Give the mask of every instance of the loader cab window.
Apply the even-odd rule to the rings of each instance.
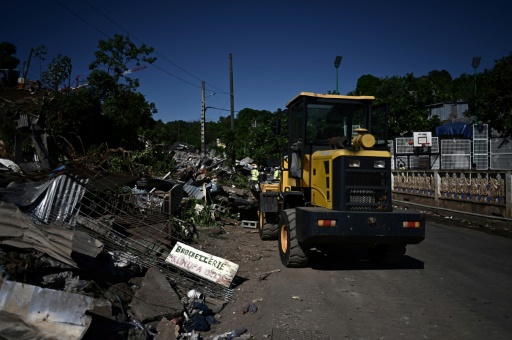
[[[289,151],[288,149],[289,157],[289,165],[290,177],[295,178],[302,178],[302,167],[304,151],[305,131],[305,105],[304,100],[302,100],[289,107]]]
[[[305,114],[304,109],[304,102],[299,102],[289,108],[289,133],[290,143],[295,143],[299,141],[303,143],[305,139],[304,134],[304,124],[305,120],[304,118]]]
[[[371,129],[370,133],[375,137],[376,141],[375,148],[384,149],[388,148],[388,142],[387,127],[388,123],[387,114],[387,104],[381,104],[372,107],[371,112]]]
[[[306,144],[322,146],[328,146],[332,138],[344,137],[346,141],[346,146],[350,146],[353,136],[358,135],[354,130],[361,127],[368,128],[369,122],[369,110],[367,105],[356,104],[352,103],[325,104],[317,103],[307,104],[306,131]]]

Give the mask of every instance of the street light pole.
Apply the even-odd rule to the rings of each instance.
[[[477,79],[477,67],[478,67],[480,63],[481,57],[473,57],[472,64],[473,69],[474,67],[474,87],[475,113],[475,119],[474,123],[476,124],[478,121],[478,115],[476,111],[476,105],[477,101],[476,96],[477,87],[476,83]]]
[[[476,96],[476,88],[477,72],[476,70],[480,63],[481,57],[473,57],[472,64],[473,69],[474,67],[474,93]]]
[[[334,65],[336,69],[336,94],[339,94],[338,85],[338,69],[341,63],[342,57],[343,56],[336,56],[334,63]]]

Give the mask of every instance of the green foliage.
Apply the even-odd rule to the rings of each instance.
[[[173,160],[171,154],[167,152],[163,152],[150,147],[143,150],[139,150],[118,155],[113,155],[108,158],[106,165],[106,170],[113,172],[128,172],[140,174],[144,174],[151,177],[162,177],[170,171],[173,165]]]
[[[71,60],[69,57],[58,54],[57,58],[52,59],[48,67],[48,71],[43,72],[41,78],[42,83],[55,91],[58,91],[58,87],[66,81],[69,80],[70,74],[71,76],[72,66]]]
[[[215,212],[211,205],[207,204],[203,201],[193,198],[189,198],[182,201],[178,210],[176,214],[181,220],[192,222],[196,225],[200,225],[206,227],[212,227],[217,225],[215,216]]]
[[[132,150],[138,150],[144,148],[139,139],[139,132],[152,128],[154,121],[151,116],[157,111],[154,103],[148,103],[143,95],[136,91],[138,80],[130,78],[122,74],[128,69],[127,63],[131,63],[137,66],[142,62],[152,63],[155,59],[147,56],[154,50],[143,45],[139,48],[130,42],[129,38],[117,35],[113,38],[99,43],[100,50],[95,54],[97,58],[90,66],[92,71],[88,79],[88,86],[65,93],[56,92],[52,105],[46,109],[46,128],[52,135],[54,143],[62,150],[68,150],[68,155],[85,154],[89,148],[98,145],[106,145],[110,148],[116,148],[120,147]],[[69,58],[60,56],[49,64],[49,70],[43,73],[43,78],[55,88],[66,79],[71,71],[71,64]],[[108,70],[112,70],[113,74],[109,74]],[[41,53],[46,51],[42,49]]]
[[[44,45],[40,45],[32,50],[33,52],[33,57],[39,59],[39,68],[40,78],[41,76],[42,61],[46,60],[45,56],[47,55],[47,47]]]
[[[227,164],[233,166],[235,166],[234,161],[236,158],[236,135],[234,131],[232,130],[225,130],[220,136],[225,145],[225,150],[227,157]]]
[[[494,68],[491,70],[486,70],[477,76],[476,91],[470,104],[470,114],[476,116],[478,120],[488,124],[499,132],[503,136],[512,136],[512,52],[508,56],[496,61]]]
[[[153,49],[144,45],[136,46],[129,37],[115,34],[112,39],[99,41],[94,61],[90,65],[91,73],[87,80],[88,86],[66,93],[54,92],[52,101],[41,107],[41,123],[50,134],[50,142],[61,154],[59,159],[72,159],[86,155],[92,157],[91,163],[102,162],[105,157],[105,150],[116,148],[130,150],[129,154],[113,154],[107,164],[112,171],[144,172],[155,175],[167,173],[172,165],[166,149],[177,141],[191,144],[199,150],[201,146],[200,121],[181,121],[163,122],[152,119],[157,110],[155,104],[147,102],[142,94],[137,91],[139,80],[125,73],[131,68],[154,62]],[[512,135],[512,54],[497,61],[493,69],[479,73],[476,78],[478,87],[475,94],[475,76],[470,74],[463,74],[454,80],[447,70],[434,70],[423,76],[417,77],[412,74],[380,78],[367,74],[361,76],[352,95],[374,95],[377,99],[376,104],[383,102],[389,103],[390,138],[416,131],[431,131],[441,123],[438,117],[428,118],[427,105],[450,101],[469,100],[470,114],[506,135]],[[218,122],[207,122],[205,128],[206,145],[215,145],[217,138],[226,146],[224,150],[228,156],[227,164],[232,165],[235,159],[250,157],[263,166],[272,158],[281,159],[287,144],[287,115],[285,111],[274,112],[245,108],[237,113],[234,132],[231,128],[231,117],[220,117]],[[49,63],[48,70],[43,73],[43,80],[55,89],[69,79],[72,70],[71,59],[60,55]],[[0,109],[0,137],[12,150],[15,130],[14,112]],[[4,42],[0,46],[0,68],[14,68],[20,63],[15,56],[16,48],[13,44]],[[41,45],[33,50],[33,56],[42,62],[47,53],[46,47]],[[243,186],[247,178],[226,178],[238,186]],[[277,117],[281,121],[282,131],[277,135],[274,128]],[[30,142],[24,146],[30,149]]]
[[[144,62],[150,64],[156,61],[156,58],[151,56],[155,49],[144,44],[138,47],[132,42],[128,36],[114,34],[114,37],[107,40],[100,40],[98,44],[98,49],[95,53],[96,60],[89,65],[90,70],[97,71],[101,68],[106,68],[106,73],[112,76],[115,82],[123,78],[126,82],[126,89],[136,89],[139,85],[138,79],[124,75],[124,72],[129,70],[132,65],[136,67],[140,66]]]
[[[454,94],[451,76],[446,70],[440,71],[432,71],[426,76],[416,77],[412,74],[407,74],[403,77],[397,76],[381,78],[380,79],[371,75],[364,75],[358,81],[356,89],[352,95],[372,95],[376,97],[376,104],[384,102],[388,104],[389,112],[388,122],[389,124],[389,137],[391,138],[403,135],[412,135],[412,131],[433,131],[435,127],[441,124],[438,118],[429,119],[427,105],[446,101],[453,97]]]
[[[430,82],[429,86],[431,86],[433,95],[436,96],[436,100],[439,102],[453,101],[457,101],[457,98],[454,98],[453,87],[453,82],[452,77],[448,71],[444,70],[439,71],[434,69],[433,71],[429,72],[427,77]]]
[[[16,68],[19,64],[20,60],[13,55],[15,55],[17,50],[16,46],[12,43],[8,42],[3,42],[1,43],[0,44],[0,69],[12,69]]]
[[[379,89],[382,85],[383,79],[367,74],[360,77],[357,82],[356,88],[352,95],[374,95],[378,93]]]
[[[219,176],[219,181],[224,185],[229,186],[233,186],[237,188],[245,189],[249,189],[250,187],[248,176],[246,176],[237,172],[232,173],[234,174],[220,173]]]
[[[283,117],[282,110],[274,114],[268,111],[259,111],[246,108],[240,111],[237,116],[235,134],[236,132],[235,152],[238,159],[246,157],[250,157],[255,160],[258,164],[267,164],[268,160],[272,158],[278,158],[282,155],[283,143],[283,139],[275,135],[274,128],[276,117]]]

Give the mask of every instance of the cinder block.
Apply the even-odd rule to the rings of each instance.
[[[217,211],[221,213],[225,213],[226,212],[226,208],[223,207],[217,204],[214,204],[212,208]]]
[[[257,226],[258,222],[256,221],[242,220],[242,227],[251,228],[257,228]]]

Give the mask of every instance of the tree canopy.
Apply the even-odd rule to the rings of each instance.
[[[16,68],[19,64],[20,60],[14,56],[16,54],[17,50],[16,46],[12,43],[8,42],[4,42],[0,43],[0,69],[7,69],[7,70]]]
[[[177,142],[192,144],[199,150],[201,145],[200,121],[176,121],[170,122],[154,121],[153,116],[157,111],[156,105],[146,101],[144,95],[138,92],[139,80],[133,77],[129,70],[155,62],[154,49],[143,44],[137,46],[126,36],[116,34],[111,38],[99,41],[94,60],[89,65],[91,72],[85,81],[87,85],[70,90],[69,85],[72,68],[72,59],[59,54],[49,62],[45,71],[40,73],[41,81],[51,92],[51,99],[32,113],[38,116],[50,134],[50,140],[57,148],[61,154],[80,153],[84,154],[101,146],[134,150],[142,150],[150,146],[170,146]],[[389,110],[389,134],[391,138],[404,135],[411,135],[413,131],[434,131],[435,127],[443,123],[436,117],[429,117],[428,105],[463,100],[469,103],[468,117],[475,116],[478,120],[488,124],[504,136],[512,136],[512,54],[497,61],[492,69],[481,72],[476,76],[463,74],[454,79],[447,70],[432,70],[427,75],[417,76],[411,73],[380,78],[370,74],[364,74],[358,79],[355,89],[348,95],[372,95],[376,97],[376,104],[387,102]],[[250,157],[260,164],[266,164],[269,159],[282,157],[286,142],[286,132],[275,135],[275,125],[278,120],[286,127],[286,112],[279,110],[275,112],[245,108],[237,113],[235,120],[235,131],[231,130],[231,117],[220,117],[217,122],[207,122],[205,128],[205,144],[215,147],[218,139],[225,144],[230,159]],[[20,110],[5,106],[0,108],[0,137],[11,139],[14,119]],[[12,69],[19,65],[14,44],[3,41],[0,45],[0,69]],[[33,49],[33,56],[42,62],[49,53],[43,44]]]

